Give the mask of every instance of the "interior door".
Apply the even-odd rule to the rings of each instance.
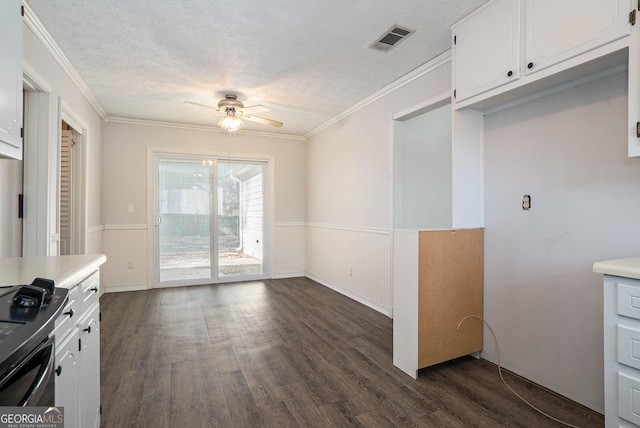
[[[265,237],[264,228],[266,162],[208,159],[173,156],[157,156],[156,161],[156,225],[156,286],[185,285],[264,278],[266,270],[264,260]]]

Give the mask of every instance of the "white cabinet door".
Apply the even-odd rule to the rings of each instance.
[[[95,305],[80,322],[81,358],[82,399],[82,427],[87,428],[99,428],[100,422],[100,335],[99,312],[99,306]]]
[[[56,342],[56,368],[55,391],[55,405],[59,407],[64,407],[65,417],[65,428],[74,428],[79,427],[77,419],[78,417],[78,403],[79,399],[78,386],[79,355],[78,344],[78,328],[73,328],[69,334],[58,344]]]
[[[23,100],[22,93],[22,4],[22,0],[2,0],[0,4],[0,157],[8,157],[22,160],[22,139],[21,135],[22,121],[22,104]]]
[[[520,2],[516,0],[498,0],[452,27],[454,40],[453,49],[453,73],[455,96],[456,101],[460,101],[490,90],[517,79],[520,74],[519,66],[520,62]]]
[[[525,14],[526,18],[526,34],[525,63],[527,67],[527,74],[538,71],[565,60],[599,47],[630,34],[631,28],[629,21],[629,14],[633,9],[632,0],[594,0],[590,1],[580,0],[526,0]]]

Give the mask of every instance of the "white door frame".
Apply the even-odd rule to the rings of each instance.
[[[86,181],[87,155],[86,144],[88,127],[72,109],[60,98],[52,97],[53,89],[28,63],[23,62],[23,82],[25,93],[24,159],[23,164],[24,186],[23,256],[51,256],[59,254],[59,199],[61,122],[63,118],[82,135],[77,152],[78,163],[74,186],[78,189],[76,216],[72,219],[76,225],[74,246],[76,254],[84,254],[86,250],[87,216],[87,190]]]
[[[73,207],[71,207],[71,227],[70,231],[71,235],[70,246],[71,254],[86,254],[88,197],[87,192],[87,178],[88,151],[86,145],[88,139],[89,127],[62,99],[61,104],[61,121],[64,120],[77,134],[74,157],[72,159],[72,174],[71,178],[72,196]],[[58,153],[60,153],[60,138],[58,138]],[[60,182],[59,176],[60,172],[58,167],[58,187]],[[58,212],[59,210],[59,199],[58,201]]]
[[[272,278],[273,262],[272,263],[274,227],[273,221],[275,205],[274,200],[275,165],[274,157],[241,153],[207,153],[185,150],[176,150],[168,151],[164,148],[148,147],[147,152],[147,248],[152,254],[148,257],[147,274],[147,289],[161,288],[156,267],[158,264],[156,246],[157,239],[156,214],[156,202],[158,189],[156,187],[156,161],[158,157],[177,158],[184,157],[206,159],[213,159],[255,162],[265,162],[264,192],[263,229],[264,236],[263,263],[264,278]],[[190,284],[172,284],[168,286],[192,285]],[[247,280],[245,278],[238,278],[237,281]],[[226,282],[236,281],[235,277]],[[260,279],[252,277],[251,279]]]
[[[52,87],[43,79],[27,64],[23,63],[24,76],[23,83],[25,94],[24,127],[23,185],[24,199],[23,238],[22,256],[37,256],[56,255],[55,244],[51,244],[51,206],[52,198],[50,193],[51,175],[50,156],[50,141],[54,138],[51,134],[50,118],[51,112],[51,95]]]

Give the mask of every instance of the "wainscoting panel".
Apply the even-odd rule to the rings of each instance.
[[[275,278],[284,278],[305,276],[305,222],[299,222],[283,223],[275,223],[275,228],[274,251],[273,270]]]
[[[105,227],[103,245],[107,260],[102,268],[103,282],[106,287],[106,291],[138,290],[147,288],[147,279],[148,259],[151,255],[147,254],[147,230],[146,225],[110,225]]]
[[[103,238],[104,226],[100,225],[100,226],[89,227],[87,230],[86,253],[90,254],[103,253]]]
[[[390,261],[391,239],[389,232],[385,230],[351,228],[327,225],[307,224],[306,249],[306,275],[389,316],[392,316],[393,296]]]

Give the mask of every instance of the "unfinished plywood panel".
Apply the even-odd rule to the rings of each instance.
[[[473,318],[468,320],[457,330],[459,322],[469,315],[483,316],[483,229],[467,229],[462,230],[419,231],[419,285],[418,296],[419,302],[418,325],[418,367],[422,368],[465,355],[480,351],[482,347],[482,322]]]

